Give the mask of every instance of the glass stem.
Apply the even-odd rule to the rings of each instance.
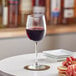
[[[35,66],[39,65],[38,64],[38,59],[37,56],[38,58],[37,47],[37,42],[35,42]]]

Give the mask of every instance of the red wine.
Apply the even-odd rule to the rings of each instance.
[[[28,38],[35,41],[39,41],[43,38],[44,34],[44,29],[42,28],[29,28],[31,29],[26,29],[27,34]]]

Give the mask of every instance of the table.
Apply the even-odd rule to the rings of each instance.
[[[40,53],[38,55],[39,59],[39,63],[49,65],[50,67],[50,69],[43,71],[35,71],[25,70],[24,67],[25,65],[29,65],[34,63],[35,55],[36,54],[28,54],[16,56],[7,58],[0,61],[0,70],[1,70],[7,73],[18,76],[58,76],[58,72],[57,67],[61,65],[61,62],[56,62],[58,63],[52,62],[48,60]]]

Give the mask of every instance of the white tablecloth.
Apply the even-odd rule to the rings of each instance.
[[[33,54],[28,54],[16,56],[8,58],[5,59],[0,61],[0,70],[5,72],[11,74],[18,76],[58,76],[58,72],[57,67],[61,65],[61,63],[59,62],[52,62],[47,59],[46,59],[40,52],[38,56],[39,58],[39,63],[49,65],[50,67],[50,69],[43,71],[35,71],[25,70],[24,67],[26,65],[34,64],[35,55]]]

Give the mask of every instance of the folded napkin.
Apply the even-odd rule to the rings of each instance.
[[[61,49],[56,49],[58,50],[53,50],[43,51],[43,54],[47,57],[53,59],[59,60],[63,60],[67,57],[71,56],[73,53],[73,52],[67,50]]]
[[[0,76],[16,76],[14,75],[13,75],[6,73],[2,71],[0,71]]]

